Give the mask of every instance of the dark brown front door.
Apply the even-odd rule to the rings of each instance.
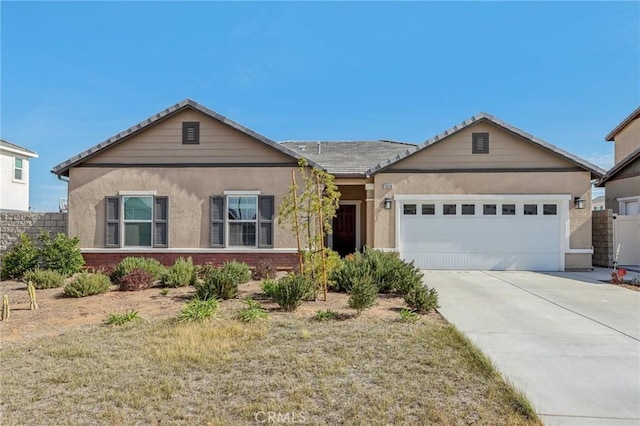
[[[336,216],[333,221],[333,250],[337,252],[342,256],[345,256],[356,251],[356,205],[340,205],[336,213]]]

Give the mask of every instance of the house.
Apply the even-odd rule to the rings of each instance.
[[[596,185],[605,188],[605,204],[607,209],[612,209],[614,213],[625,215],[640,215],[640,107],[638,107],[606,136],[606,141],[614,143],[615,157],[615,164]]]
[[[33,158],[38,158],[38,154],[28,149],[0,139],[0,210],[17,211],[29,211],[29,160]]]
[[[417,146],[393,141],[289,141],[279,144],[191,100],[187,99],[52,168],[53,173],[68,181],[69,235],[78,236],[88,265],[114,263],[126,255],[154,256],[167,264],[179,256],[192,256],[197,261],[222,261],[234,258],[254,265],[262,260],[291,266],[295,264],[296,242],[293,233],[277,225],[277,209],[291,184],[291,174],[301,157],[333,174],[342,195],[329,245],[343,254],[365,246],[399,252],[403,258],[415,261],[420,268],[447,269],[559,270],[591,267],[591,180],[602,177],[604,170],[483,112]]]
[[[606,196],[602,195],[596,197],[592,199],[592,210],[595,211],[600,211],[605,209],[605,197]]]

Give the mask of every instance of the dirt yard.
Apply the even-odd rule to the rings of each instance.
[[[0,286],[0,295],[8,294],[11,310],[10,320],[0,322],[0,340],[3,344],[44,336],[56,336],[75,329],[102,325],[109,314],[126,312],[135,309],[144,320],[156,320],[176,316],[185,304],[194,294],[194,287],[172,288],[167,295],[160,294],[162,288],[158,287],[136,292],[119,292],[114,285],[106,294],[79,298],[68,298],[63,296],[62,288],[37,290],[37,301],[40,309],[30,310],[26,285],[18,281],[1,281]],[[347,308],[347,294],[329,292],[327,302],[322,301],[322,295],[315,301],[304,302],[295,312],[286,314],[298,318],[313,317],[316,311],[329,309],[343,315],[353,315],[354,311]],[[399,316],[398,312],[406,306],[401,298],[389,295],[381,295],[376,306],[363,313],[363,317],[394,318]],[[250,297],[260,301],[264,307],[279,316],[279,306],[268,300],[260,300],[262,296],[260,282],[252,281],[239,286],[239,294],[237,299],[223,302],[230,308],[237,308],[245,298]]]

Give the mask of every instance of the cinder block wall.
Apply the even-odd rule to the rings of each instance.
[[[592,243],[594,250],[592,261],[594,266],[609,267],[613,267],[613,211],[609,209],[592,212]]]
[[[22,233],[29,235],[34,242],[37,242],[37,237],[41,231],[47,231],[53,236],[58,233],[67,233],[67,213],[48,212],[44,213],[39,213],[25,212],[23,213],[0,213],[0,254],[4,253],[15,245]]]

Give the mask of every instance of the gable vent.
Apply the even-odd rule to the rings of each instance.
[[[472,133],[472,154],[489,154],[489,133]]]
[[[182,144],[199,144],[199,122],[183,122],[182,133]]]

